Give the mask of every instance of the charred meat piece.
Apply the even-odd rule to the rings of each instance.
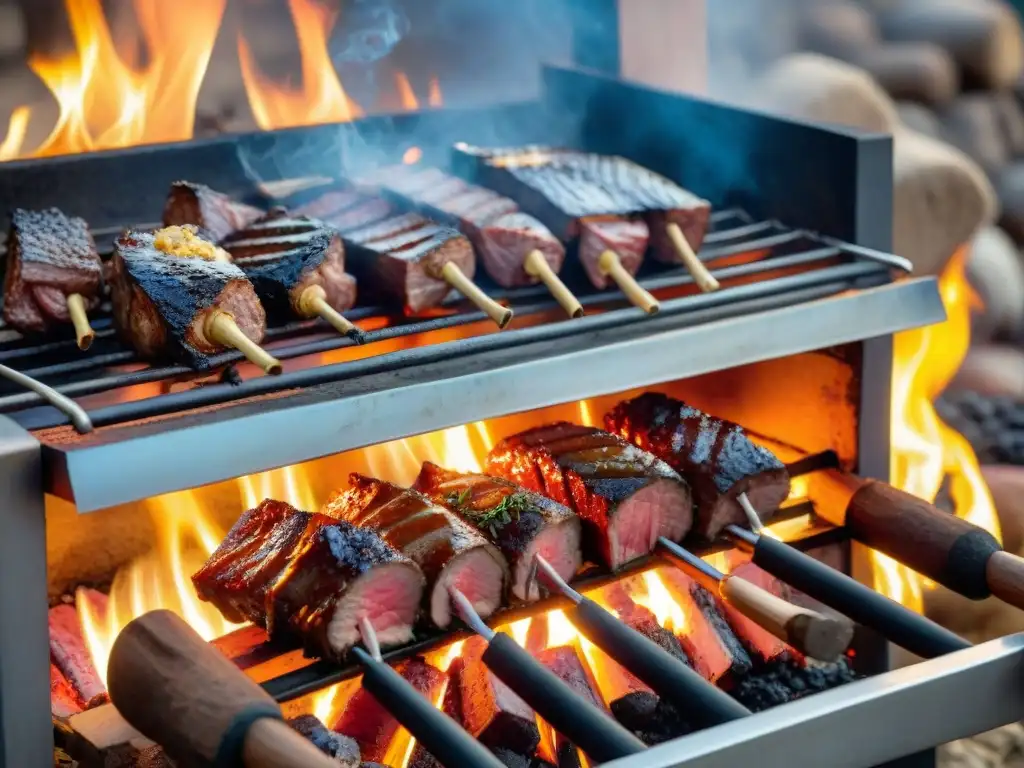
[[[71,321],[67,297],[73,294],[81,295],[87,309],[97,306],[102,283],[102,266],[93,238],[85,221],[80,218],[67,216],[55,208],[38,211],[15,209],[12,213],[8,241],[7,271],[5,276],[3,313],[5,322],[22,332],[44,332],[54,323],[67,323]]]
[[[463,726],[471,734],[492,750],[502,748],[521,754],[532,755],[541,740],[534,710],[492,673],[481,659],[486,646],[480,638],[474,637],[467,641],[463,651],[463,665],[459,680],[460,702]]]
[[[583,525],[585,555],[614,569],[635,558],[652,552],[659,535],[677,541],[687,534],[693,521],[689,489],[675,471],[654,456],[615,436],[597,429],[561,422],[526,431],[503,440],[489,454],[486,472],[508,479],[573,509],[579,516]]]
[[[304,245],[324,227],[322,223],[308,217],[290,215],[286,209],[277,207],[246,227],[231,233],[221,241],[221,245],[229,252],[235,261],[266,255],[286,252]]]
[[[207,336],[206,324],[212,313],[219,311],[229,314],[245,336],[257,344],[262,341],[266,327],[266,317],[252,284],[239,267],[218,259],[169,255],[165,248],[172,251],[177,242],[165,236],[166,229],[157,233],[126,231],[116,241],[110,274],[111,294],[115,323],[121,336],[143,357],[155,359],[168,357],[198,370],[210,368],[209,357],[227,349]]]
[[[430,225],[429,221],[417,213],[408,213],[390,217],[386,219],[355,230],[348,230],[345,236],[347,240],[361,245],[390,239],[411,231],[419,231]]]
[[[267,628],[271,638],[284,633],[300,637],[309,653],[338,659],[360,638],[358,622],[366,616],[384,646],[408,641],[425,584],[418,568],[374,533],[328,517],[299,511],[282,502],[266,500],[242,516],[204,566],[192,578],[199,598],[212,602],[230,621],[251,621]]]
[[[198,228],[205,238],[217,243],[233,232],[244,228],[258,219],[263,215],[263,211],[255,207],[238,202],[227,195],[213,190],[204,185],[183,181],[173,182],[163,213],[163,222],[165,226],[184,225],[192,225]]]
[[[772,634],[723,599],[719,604],[727,622],[749,651],[752,658],[759,663],[764,664],[785,659],[797,659],[803,661],[801,654],[786,643]],[[792,596],[785,584],[753,563],[747,562],[732,569],[731,574],[735,577],[747,580],[764,590],[787,601],[791,601]]]
[[[325,302],[338,313],[343,313],[354,305],[356,297],[356,280],[344,270],[344,250],[340,236],[329,230],[319,230],[310,234],[303,245],[283,253],[244,259],[236,259],[236,264],[241,267],[252,283],[272,323],[283,323],[296,318],[316,316],[309,308],[307,291],[318,288],[322,289]]]
[[[564,264],[565,247],[539,220],[525,213],[519,212],[505,213],[493,219],[481,215],[488,208],[483,208],[469,213],[462,228],[470,237],[478,251],[488,274],[502,287],[514,287],[536,283],[538,279],[528,274],[524,268],[526,257],[535,250],[540,252],[554,273],[558,273]]]
[[[659,571],[659,575],[667,584],[683,611],[686,618],[685,627],[676,628],[680,642],[692,662],[694,669],[706,679],[726,688],[751,670],[751,660],[719,608],[720,602],[706,589],[684,573],[676,569],[664,568]]]
[[[288,725],[307,739],[322,752],[335,760],[340,768],[360,768],[360,754],[359,745],[352,738],[328,729],[318,718],[312,715],[304,715],[287,720]]]
[[[647,393],[617,406],[605,416],[606,428],[658,456],[686,478],[692,488],[697,509],[696,531],[711,541],[728,524],[747,525],[746,516],[737,500],[740,493],[745,493],[763,521],[769,519],[789,494],[789,477],[785,466],[769,450],[752,442],[739,425],[709,415],[661,393]]]
[[[385,758],[389,746],[400,726],[399,722],[364,688],[359,688],[348,701],[343,712],[331,729],[349,736],[357,742],[363,759],[372,762],[379,762]],[[395,670],[420,693],[431,702],[436,700],[446,679],[445,673],[430,665],[422,657],[414,657],[397,666]]]
[[[430,462],[425,462],[414,487],[458,515],[476,528],[497,546],[511,567],[511,593],[521,600],[534,601],[542,596],[536,579],[535,558],[539,554],[552,565],[563,579],[569,582],[582,563],[579,520],[575,513],[566,507],[508,481],[481,474],[465,474],[444,469]]]
[[[430,618],[437,627],[447,628],[452,617],[448,588],[455,587],[467,597],[482,617],[490,616],[501,604],[509,569],[500,552],[477,531],[451,512],[417,491],[353,473],[348,490],[335,493],[322,510],[325,514],[377,532],[384,540],[418,564],[426,577],[429,591],[426,597]]]
[[[592,217],[579,220],[579,259],[588,277],[594,286],[600,289],[608,287],[611,279],[600,269],[600,260],[605,251],[612,251],[617,254],[622,265],[630,275],[635,275],[642,264],[644,255],[647,249],[650,235],[648,227],[644,221],[612,217]]]

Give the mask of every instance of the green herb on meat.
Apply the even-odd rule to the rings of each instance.
[[[492,537],[496,537],[500,529],[514,520],[518,520],[520,512],[528,511],[530,504],[528,495],[521,493],[512,493],[504,497],[497,505],[485,510],[477,510],[467,506],[467,502],[471,495],[471,489],[466,489],[460,493],[451,492],[446,499],[448,504],[456,508],[459,513],[470,520],[481,529],[486,529],[491,533]]]

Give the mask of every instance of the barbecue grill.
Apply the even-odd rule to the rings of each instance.
[[[422,148],[425,162],[444,166],[451,143],[559,145],[626,156],[698,192],[714,204],[712,226],[699,255],[724,288],[702,295],[684,268],[647,268],[639,282],[663,301],[660,314],[648,317],[613,291],[598,293],[574,284],[588,316],[569,321],[541,287],[504,290],[480,281],[489,293],[515,307],[517,322],[498,334],[482,314],[452,303],[430,318],[400,318],[379,307],[360,307],[346,315],[368,327],[362,347],[314,322],[271,328],[267,344],[287,368],[280,377],[262,377],[236,356],[223,355],[221,370],[202,378],[179,366],[144,366],[114,338],[108,315],[93,317],[96,340],[88,356],[78,352],[72,335],[35,342],[3,330],[0,361],[30,379],[0,387],[0,468],[9,500],[0,516],[0,605],[9,619],[0,626],[0,767],[47,765],[53,742],[47,695],[46,548],[44,493],[73,502],[79,514],[475,421],[523,416],[590,398],[612,403],[618,394],[650,387],[685,393],[722,391],[759,401],[762,416],[744,425],[790,449],[794,477],[841,465],[863,477],[888,478],[891,334],[945,319],[935,279],[910,277],[911,264],[891,253],[891,139],[788,121],[618,81],[618,61],[594,61],[592,37],[576,59],[614,69],[611,74],[546,67],[542,97],[535,102],[364,119],[346,126],[324,126],[40,161],[14,162],[0,167],[2,208],[57,206],[90,222],[103,253],[121,228],[152,226],[170,183],[182,177],[266,204],[268,181],[325,175],[324,157],[344,159],[329,175],[340,177],[363,163],[395,162],[412,145]],[[1006,638],[890,672],[886,639],[865,629],[856,637],[857,668],[867,679],[654,747],[615,766],[696,766],[821,764],[837,766],[928,765],[935,746],[1024,717],[1024,689],[1017,678],[1024,654],[1021,637]],[[792,544],[870,584],[865,549],[823,519],[813,497],[784,511],[784,519],[812,515]],[[319,662],[278,673],[262,684],[278,701],[289,701],[359,673],[356,668]],[[389,655],[396,660],[460,635],[429,635]],[[820,424],[787,434],[787,417]],[[562,604],[554,599],[525,610],[533,614]]]

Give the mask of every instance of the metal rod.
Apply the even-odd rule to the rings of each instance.
[[[584,599],[582,595],[574,590],[542,556],[538,555],[535,558],[539,576],[549,587],[560,593],[567,599],[576,604],[580,603]]]
[[[473,632],[489,641],[495,637],[495,631],[490,628],[476,612],[471,602],[460,591],[453,587],[449,587],[449,594],[455,606],[457,613]]]
[[[751,530],[760,534],[764,527],[757,511],[751,503],[745,492],[739,494],[737,500],[748,520]]]
[[[4,365],[0,365],[0,376],[39,395],[45,401],[66,415],[77,431],[84,434],[93,431],[93,424],[88,414],[76,403],[47,385]]]

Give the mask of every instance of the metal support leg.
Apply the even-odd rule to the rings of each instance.
[[[0,621],[0,768],[31,768],[53,765],[53,741],[49,695],[49,660],[45,512],[41,475],[41,452],[39,443],[11,420],[0,417],[0,605],[5,606]]]

